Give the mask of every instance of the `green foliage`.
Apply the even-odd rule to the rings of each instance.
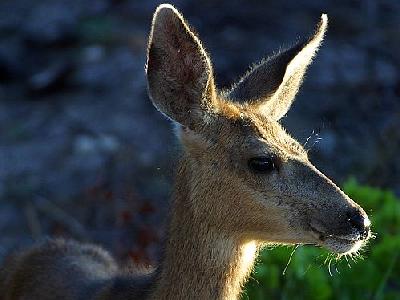
[[[254,300],[263,299],[296,299],[319,300],[338,299],[345,300],[350,299],[400,300],[400,201],[392,192],[366,186],[361,186],[352,178],[344,186],[345,192],[365,209],[370,216],[376,238],[371,240],[365,250],[356,258],[342,258],[338,260],[323,249],[312,247],[301,246],[296,249],[284,248],[266,249],[261,252],[256,266],[241,298]]]

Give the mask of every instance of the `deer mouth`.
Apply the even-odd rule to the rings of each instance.
[[[363,246],[370,236],[370,232],[368,235],[362,235],[358,233],[351,233],[347,235],[337,234],[329,234],[325,233],[318,229],[310,225],[312,236],[317,240],[317,244],[335,253],[340,254],[348,254],[355,253],[360,250],[362,246]]]

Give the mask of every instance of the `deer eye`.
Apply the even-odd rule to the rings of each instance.
[[[270,172],[278,169],[278,165],[276,156],[272,155],[270,156],[264,156],[256,157],[249,159],[248,164],[249,168],[254,172],[259,173],[268,173]]]

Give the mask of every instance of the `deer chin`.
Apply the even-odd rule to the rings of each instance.
[[[339,238],[334,237],[330,237],[321,243],[321,245],[329,250],[338,254],[345,254],[343,255],[349,254],[356,253],[360,250],[364,243],[364,240],[350,240]]]
[[[326,234],[314,228],[310,228],[312,229],[312,234],[316,240],[316,244],[323,247],[332,252],[343,255],[357,253],[362,247],[368,239],[370,237],[362,238],[359,234],[339,235],[330,234]]]

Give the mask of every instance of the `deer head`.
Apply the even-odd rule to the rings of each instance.
[[[156,108],[177,124],[177,132],[184,149],[184,157],[190,170],[189,174],[190,206],[195,218],[222,234],[248,240],[283,244],[306,243],[318,244],[336,253],[350,253],[358,250],[370,235],[370,222],[365,212],[329,179],[310,163],[306,150],[283,129],[279,121],[288,111],[302,82],[304,74],[320,45],[327,27],[327,15],[322,15],[321,20],[311,37],[262,61],[242,77],[229,91],[219,92],[215,85],[211,61],[200,41],[177,10],[169,5],[161,5],[155,13],[148,48],[147,74],[149,94]]]

